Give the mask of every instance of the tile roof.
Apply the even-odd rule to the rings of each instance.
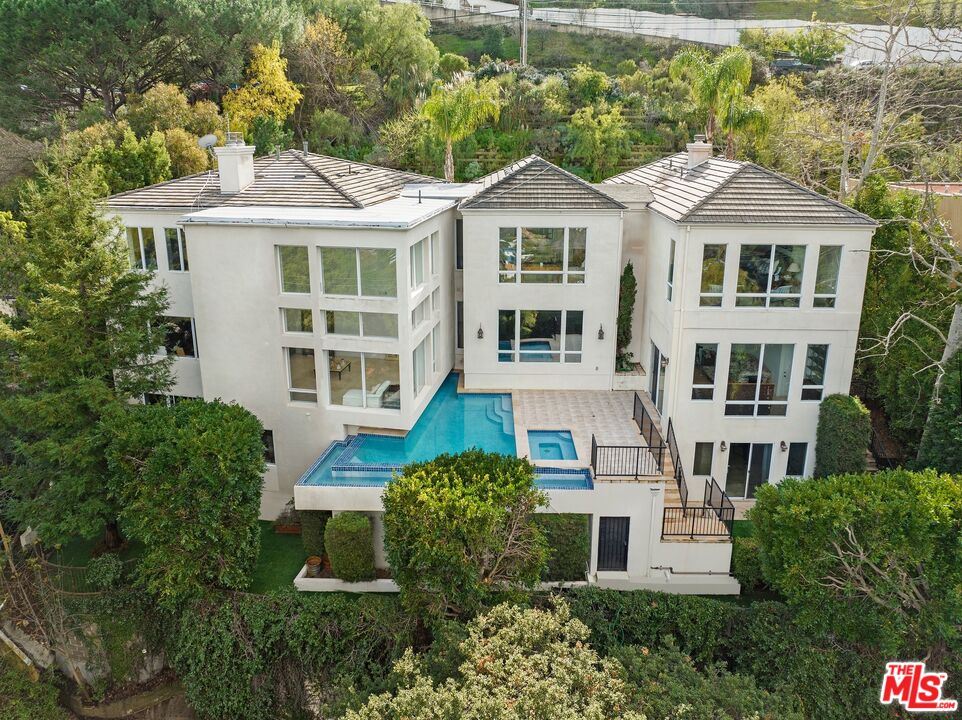
[[[277,156],[271,155],[254,158],[254,182],[239,193],[227,195],[221,194],[217,171],[196,174],[111,196],[107,201],[108,207],[120,209],[179,209],[196,210],[214,207],[246,207],[257,206],[355,208],[367,207],[398,197],[405,184],[419,182],[437,182],[436,178],[315,154],[289,150]]]
[[[810,190],[774,172],[749,162],[736,161],[713,157],[689,170],[687,166],[687,153],[679,153],[606,179],[605,184],[643,184],[648,186],[655,198],[648,207],[669,219],[680,223],[822,225],[875,225],[874,220],[841,203]]]
[[[479,192],[461,202],[461,209],[625,209],[624,205],[580,178],[533,154],[480,179],[478,183],[482,188]]]

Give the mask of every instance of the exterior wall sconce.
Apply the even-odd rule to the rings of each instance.
[[[666,357],[662,356],[660,359],[660,367],[663,369],[667,368],[669,364],[669,359]]]
[[[479,340],[484,338],[484,334],[483,329],[481,325],[480,324],[477,333],[477,337]]]
[[[604,340],[605,335],[603,327],[603,325],[599,325],[598,335],[598,339],[600,340]]]
[[[727,449],[727,445],[726,441],[722,440],[720,444],[720,451],[724,453]]]
[[[788,447],[787,443],[784,440],[780,442],[780,450],[783,452],[787,451]]]

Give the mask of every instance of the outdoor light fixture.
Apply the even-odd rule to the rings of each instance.
[[[598,339],[600,340],[604,340],[605,335],[603,327],[604,326],[600,324],[598,334]]]
[[[660,361],[660,367],[663,369],[667,368],[669,363],[669,359],[665,356],[661,356]]]
[[[780,449],[783,453],[784,452],[789,448],[787,444],[784,440],[780,442]]]
[[[726,441],[722,440],[720,444],[720,448],[721,452],[725,452],[727,449],[727,445]]]
[[[483,329],[481,325],[480,324],[477,333],[477,337],[478,339],[482,339],[484,338],[484,334]]]

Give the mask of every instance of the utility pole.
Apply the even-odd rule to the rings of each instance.
[[[520,66],[527,66],[527,46],[528,42],[527,25],[527,0],[520,0],[519,11],[520,9]]]

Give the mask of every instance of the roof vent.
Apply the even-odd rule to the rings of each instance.
[[[302,173],[295,173],[293,176],[294,179],[305,179],[306,175]]]
[[[704,135],[694,135],[694,142],[686,144],[688,156],[688,169],[695,168],[711,158],[713,154],[713,149],[711,144],[707,143]]]

